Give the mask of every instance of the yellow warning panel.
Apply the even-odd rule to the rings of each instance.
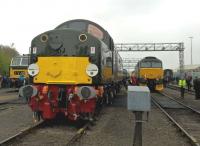
[[[34,83],[38,83],[55,84],[91,84],[92,82],[92,78],[87,75],[86,70],[87,67],[89,63],[89,61],[88,57],[38,57],[38,62],[36,63],[39,67],[39,72],[34,78]]]

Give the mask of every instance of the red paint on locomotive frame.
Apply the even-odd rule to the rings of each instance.
[[[49,85],[48,88],[48,92],[44,92],[43,93],[44,87],[46,91],[46,85],[39,85],[35,87],[38,89],[38,95],[30,98],[29,105],[34,112],[40,111],[42,115],[41,115],[44,120],[47,119],[54,119],[58,113],[62,113],[70,120],[76,120],[82,115],[80,114],[89,113],[94,113],[95,111],[97,98],[96,97],[89,99],[85,100],[81,100],[75,93],[76,93],[76,86],[67,86],[66,89],[66,97],[69,97],[69,94],[73,94],[73,97],[70,99],[66,98],[67,102],[66,100],[67,103],[64,103],[68,106],[66,108],[60,107],[58,106],[59,102],[58,95],[59,97],[59,87],[55,85]]]

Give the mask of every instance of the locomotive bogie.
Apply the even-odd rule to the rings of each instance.
[[[36,86],[38,94],[36,96],[30,97],[29,101],[30,99],[29,105],[35,113],[39,111],[40,115],[44,120],[51,119],[55,118],[58,113],[63,113],[68,119],[72,120],[76,120],[80,118],[85,118],[83,119],[89,118],[85,116],[88,115],[94,114],[95,109],[97,105],[96,106],[96,101],[101,99],[103,95],[103,87],[101,86],[94,88],[96,87],[88,86],[60,86],[60,87],[56,85],[40,85]]]

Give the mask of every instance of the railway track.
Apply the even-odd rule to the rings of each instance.
[[[10,104],[27,104],[21,101],[23,100],[17,99],[13,99],[15,100],[9,100],[1,102],[0,101],[0,106]]]
[[[200,117],[200,111],[197,110],[179,101],[178,101],[171,97],[161,93],[152,93],[152,101],[174,124],[189,140],[192,145],[195,146],[200,146],[200,123],[199,125]]]
[[[13,92],[14,93],[0,93],[0,107],[1,105],[10,104],[8,103],[13,104],[21,103],[22,99],[19,99],[18,94]]]
[[[34,145],[65,145],[70,146],[77,142],[85,132],[90,125],[90,123],[88,122],[84,124],[77,130],[77,128],[69,126],[69,127],[62,123],[57,126],[56,123],[53,122],[54,124],[47,122],[46,122],[43,121],[36,124],[35,125],[22,130],[18,133],[0,142],[0,146],[15,145],[25,145],[29,146]]]
[[[18,87],[17,89],[13,89],[8,91],[5,92],[7,93],[15,93],[19,92],[19,91]]]
[[[32,131],[38,128],[44,124],[43,120],[42,122],[40,122],[32,126],[28,127],[27,128],[22,130],[16,134],[12,136],[11,136],[4,140],[0,142],[0,146],[3,146],[12,145],[12,143],[13,143],[27,134]]]
[[[14,107],[6,104],[2,104],[4,105],[0,105],[0,111],[1,111]]]
[[[168,85],[167,84],[167,88],[169,88],[175,90],[180,90],[180,87],[175,85],[170,85],[172,84]],[[185,92],[192,95],[195,95],[195,91],[193,90],[187,91],[189,90],[185,89]]]
[[[18,99],[14,99],[16,100],[11,100],[0,102],[0,111],[6,110],[12,108],[14,108],[16,106],[27,104],[23,101]]]
[[[81,128],[77,131],[75,135],[71,137],[71,138],[68,142],[66,146],[70,146],[74,144],[78,139],[80,139],[83,134],[89,126],[91,124],[88,123],[86,124]]]
[[[20,90],[17,88],[0,88],[0,94],[14,93],[16,93]]]

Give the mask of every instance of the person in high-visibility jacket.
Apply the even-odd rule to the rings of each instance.
[[[181,93],[181,97],[184,98],[184,94],[186,85],[186,80],[183,78],[182,77],[179,81],[179,85]]]

